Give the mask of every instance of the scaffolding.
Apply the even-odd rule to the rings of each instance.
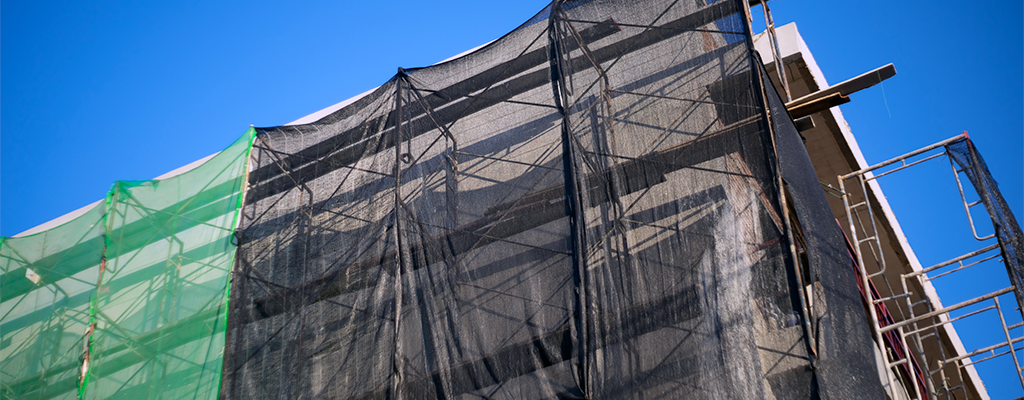
[[[1000,296],[1014,298],[1020,305],[1022,260],[1020,250],[1022,245],[1020,229],[990,175],[981,157],[966,133],[838,177],[849,230],[852,250],[856,256],[862,288],[871,288],[870,304],[867,308],[878,348],[884,349],[886,378],[892,388],[899,380],[914,399],[949,397],[954,391],[968,397],[965,377],[975,364],[1008,355],[1012,358],[1016,376],[1024,389],[1019,353],[1024,348],[1016,346],[1024,337],[1012,335],[1010,331],[1024,326],[1024,321],[1008,325],[1005,304],[1000,304]],[[980,244],[978,249],[928,267],[905,270],[900,266],[893,268],[893,254],[883,251],[883,234],[879,226],[882,212],[872,185],[879,178],[943,156],[947,158],[972,235]],[[928,294],[931,282],[964,270],[991,262],[1003,262],[1011,286],[989,292],[975,293],[969,299],[950,306],[939,306],[936,298]],[[1005,340],[964,354],[947,354],[949,332],[943,331],[956,321],[965,321],[990,312],[998,314],[999,328]],[[980,236],[974,212],[981,204],[993,223],[992,235]],[[978,283],[964,282],[960,287],[970,290]],[[888,292],[880,295],[875,286],[884,288]],[[962,176],[966,176],[972,185],[964,185]],[[893,319],[890,309],[902,315]],[[1014,321],[1020,314],[1008,316]],[[964,188],[974,188],[973,195]],[[976,355],[984,358],[972,360]]]
[[[999,296],[1013,292],[1021,299],[1020,232],[967,137],[959,137],[839,178],[853,240],[846,247],[793,119],[849,100],[845,95],[896,73],[891,65],[826,90],[792,100],[767,3],[763,10],[782,94],[775,89],[753,45],[748,1],[556,1],[514,31],[473,53],[429,68],[403,69],[377,90],[310,124],[252,129],[225,151],[185,175],[162,180],[117,182],[104,201],[65,225],[29,237],[0,239],[0,368],[3,398],[456,398],[883,398],[871,335],[883,353],[890,391],[900,382],[922,400],[966,388],[949,386],[947,377],[975,364],[969,357],[1011,355],[1021,374],[1010,331],[1024,323],[1007,325]],[[932,159],[905,161],[941,147],[950,157],[966,212],[983,203],[997,225],[996,235],[975,238],[999,242],[935,266],[900,275],[890,284],[869,186],[880,176]],[[1001,257],[1015,285],[947,308],[913,298],[923,283]],[[950,323],[993,310],[999,314],[1007,342],[928,363],[929,346]],[[965,174],[983,197],[968,203],[959,175]],[[986,302],[993,305],[955,317],[948,313]],[[872,172],[898,162],[901,167],[874,176]],[[859,180],[848,193],[844,181]]]
[[[116,398],[215,399],[220,385],[229,278],[235,255],[234,231],[254,129],[250,130],[233,144],[191,171],[161,180],[116,181],[105,200],[67,223],[33,235],[0,238],[0,397],[7,399],[107,399]]]
[[[267,398],[333,396],[368,398],[481,396],[487,398],[626,397],[783,398],[881,396],[867,324],[856,299],[856,284],[849,260],[830,253],[842,237],[817,182],[797,132],[755,53],[747,22],[748,4],[736,0],[612,2],[557,1],[516,30],[471,54],[428,68],[402,70],[378,89],[314,123],[258,129],[242,223],[225,363],[224,398]],[[805,303],[805,283],[816,290],[815,307]]]

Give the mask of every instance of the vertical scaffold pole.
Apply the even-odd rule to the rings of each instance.
[[[586,330],[587,312],[586,302],[587,296],[587,282],[583,252],[585,241],[581,218],[582,208],[575,168],[575,158],[572,135],[570,131],[571,123],[567,109],[569,90],[565,78],[567,73],[563,69],[566,65],[563,61],[564,51],[559,31],[558,16],[561,10],[562,0],[555,0],[550,7],[548,34],[549,42],[549,62],[553,94],[556,106],[562,118],[561,125],[562,158],[566,211],[568,217],[570,234],[568,245],[572,260],[574,285],[576,294],[574,317],[575,322],[577,359],[576,366],[578,371],[580,388],[586,398],[590,398],[590,389],[588,384],[589,372],[587,357],[587,334]]]

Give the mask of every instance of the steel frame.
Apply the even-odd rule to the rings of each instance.
[[[966,397],[968,393],[963,383],[955,387],[947,387],[946,365],[955,365],[960,383],[964,381],[965,369],[972,365],[1008,354],[1012,356],[1018,378],[1024,389],[1024,379],[1017,353],[1024,347],[1012,347],[1017,343],[1024,341],[1024,337],[1014,338],[1009,331],[1024,326],[1024,322],[1008,326],[998,296],[1014,292],[1012,287],[978,295],[955,305],[934,309],[933,299],[926,295],[924,300],[913,302],[910,282],[915,281],[923,287],[925,283],[1001,257],[1001,243],[996,243],[929,267],[898,274],[898,282],[892,282],[891,273],[886,276],[887,264],[880,239],[875,208],[879,202],[870,200],[879,194],[868,191],[868,183],[882,177],[945,155],[949,160],[973,236],[977,241],[985,241],[995,238],[996,234],[980,237],[970,210],[982,201],[968,203],[959,175],[965,169],[957,169],[947,147],[951,144],[968,139],[966,133],[956,136],[862,169],[837,177],[862,283],[866,289],[878,280],[893,290],[893,283],[899,283],[889,297],[880,298],[870,297],[871,306],[867,307],[874,336],[880,350],[887,348],[882,336],[893,331],[899,336],[903,358],[893,352],[884,351],[886,377],[892,389],[900,375],[894,368],[914,362],[913,350],[919,364],[913,366],[923,370],[925,388],[916,378],[901,379],[903,385],[912,387],[912,391],[909,395],[916,399],[933,398],[943,393],[948,397],[953,390],[959,389]],[[957,321],[992,310],[997,312],[1005,341],[965,354],[948,357],[943,348],[939,328]],[[884,303],[902,301],[902,307],[896,302],[897,309],[905,308],[909,314],[894,323],[882,325],[876,307],[884,307]],[[940,350],[939,359],[930,360],[924,351],[924,343],[929,340],[936,341]],[[955,317],[950,312],[991,301],[990,306]],[[852,194],[846,186],[849,180],[855,181],[851,189],[859,189],[864,201],[852,203]],[[862,248],[865,244],[878,267],[878,271],[868,271],[865,262],[868,256]],[[866,209],[870,223],[865,227],[858,212],[861,208]],[[929,310],[922,314],[915,313],[915,306],[926,305]],[[987,357],[973,362],[970,357],[987,353]],[[874,172],[898,163],[897,167],[875,174]],[[937,365],[937,369],[928,369],[930,365]],[[861,222],[860,231],[855,222]],[[999,353],[995,350],[1005,349]]]

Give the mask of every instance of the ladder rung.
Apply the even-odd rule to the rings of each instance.
[[[876,300],[872,300],[874,304],[882,303],[882,302],[901,298],[910,296],[912,294],[910,293],[903,293],[905,294],[901,294],[888,297]]]
[[[877,240],[877,237],[875,236],[870,236],[872,237],[867,237],[858,241],[858,244],[873,240]]]

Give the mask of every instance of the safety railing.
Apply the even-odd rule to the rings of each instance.
[[[867,308],[875,339],[884,353],[886,378],[890,388],[896,388],[897,381],[906,388],[908,397],[919,399],[936,398],[959,391],[967,399],[968,391],[964,383],[970,366],[1007,355],[1012,357],[1017,377],[1024,388],[1018,352],[1024,349],[1024,337],[1014,337],[1010,331],[1024,326],[1024,322],[1008,325],[1000,297],[1014,292],[1013,286],[985,293],[971,293],[972,298],[943,308],[936,298],[925,292],[931,281],[952,276],[967,269],[990,262],[1004,261],[1005,251],[996,234],[981,237],[971,210],[983,201],[968,202],[960,176],[975,165],[958,168],[949,152],[949,145],[969,139],[966,133],[838,177],[848,225],[848,232],[855,255],[865,293],[872,293],[875,285],[889,289],[886,295],[872,294],[869,301],[874,305]],[[878,199],[879,193],[871,181],[943,156],[948,157],[973,237],[983,243],[981,248],[926,268],[894,268],[893,252],[886,252],[882,241],[889,240],[879,228],[885,217]],[[962,354],[947,354],[949,336],[948,325],[970,319],[977,321],[979,315],[997,313],[1004,341]],[[886,305],[898,312],[892,323],[886,322],[876,307]],[[911,376],[918,367],[922,370],[923,382]],[[897,350],[886,336],[898,334]],[[976,287],[966,282],[958,286],[966,290]],[[907,366],[916,360],[914,368]]]

